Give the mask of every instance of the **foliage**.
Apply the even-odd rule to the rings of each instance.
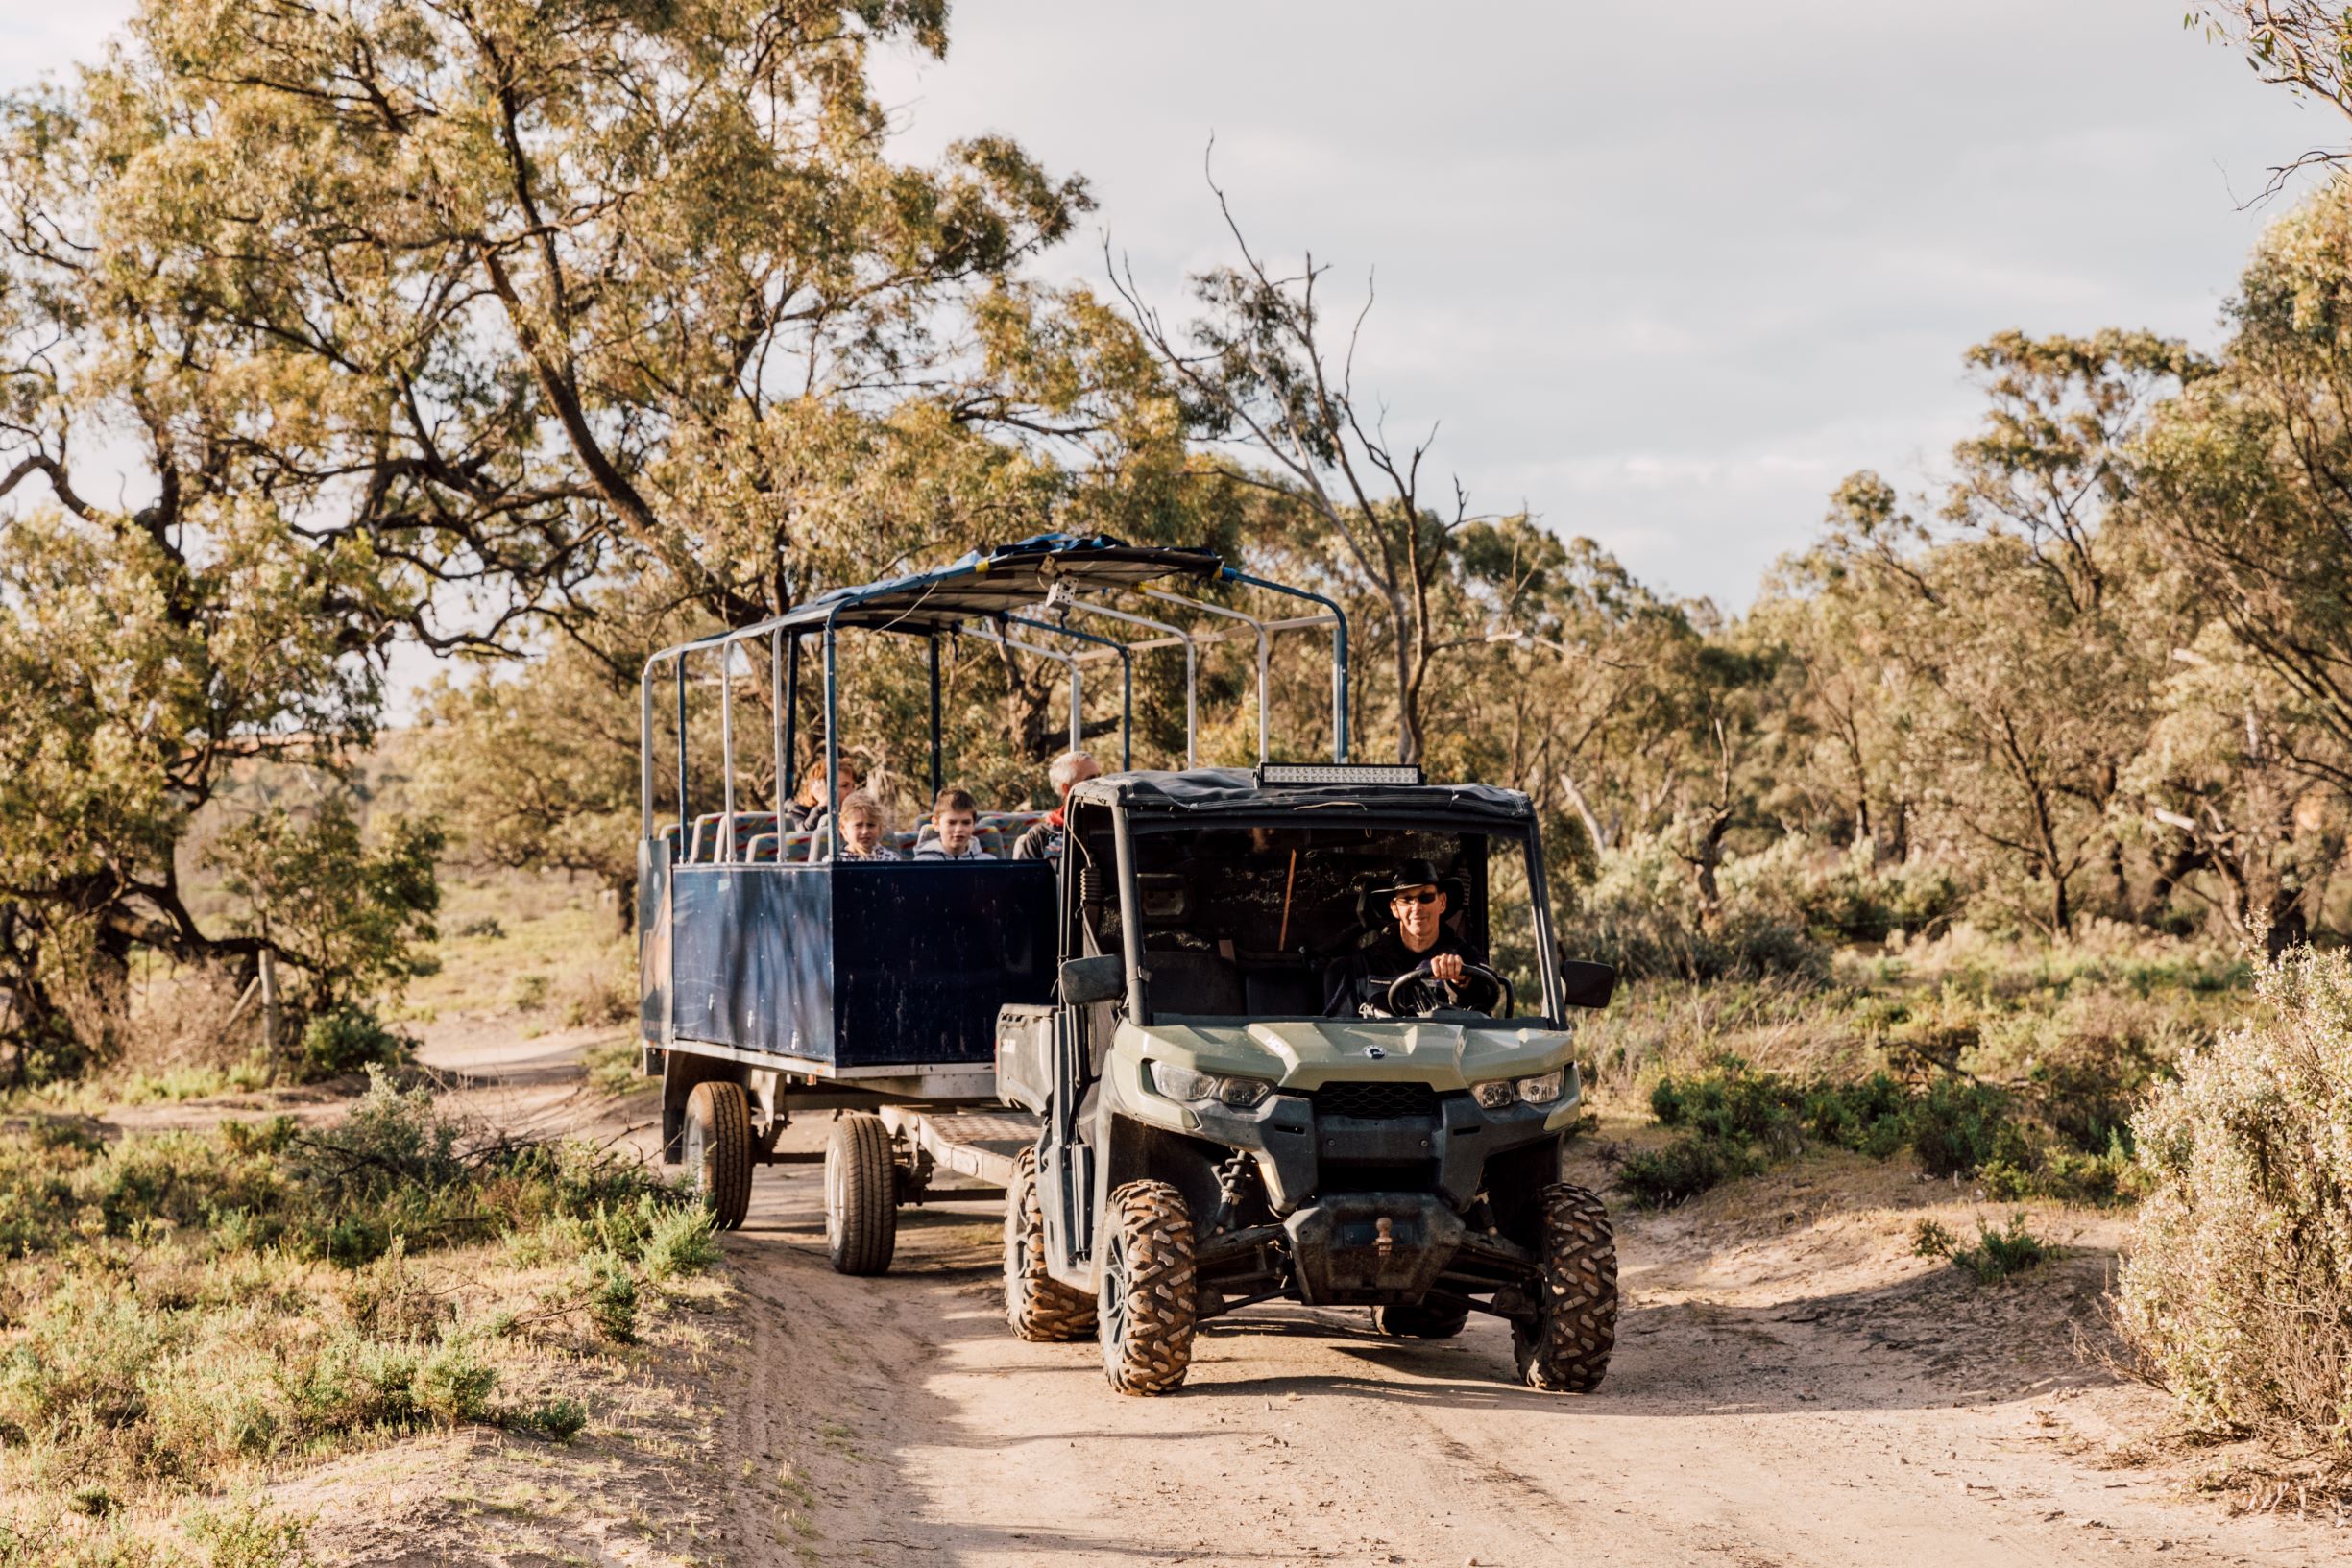
[[[2121,1323],[2148,1364],[2162,1375],[2187,1415],[2201,1425],[2293,1435],[2342,1458],[2352,1438],[2352,956],[2302,949],[2265,967],[2255,1015],[2218,1046],[2192,1053],[2133,1119],[2139,1164],[2150,1190],[2142,1206],[2137,1243],[2122,1267],[2118,1289]]]
[[[1913,1251],[1921,1257],[1942,1257],[1972,1275],[1979,1285],[1994,1284],[2039,1266],[2055,1250],[2029,1231],[2024,1213],[2013,1212],[2006,1225],[1998,1231],[1979,1218],[1977,1242],[1964,1247],[1949,1228],[1932,1218],[1922,1218],[1915,1227]]]
[[[310,1019],[304,1028],[302,1044],[302,1075],[311,1078],[327,1077],[372,1068],[390,1068],[402,1062],[415,1046],[413,1041],[388,1028],[368,1009],[346,1001]]]
[[[587,1411],[569,1395],[515,1399],[504,1378],[534,1339],[572,1322],[571,1350],[644,1338],[649,1314],[718,1261],[707,1214],[630,1162],[591,1146],[500,1141],[444,1118],[421,1092],[399,1093],[381,1080],[341,1123],[310,1131],[286,1121],[126,1138],[109,1146],[60,1123],[0,1135],[0,1237],[11,1260],[0,1281],[0,1465],[30,1467],[11,1481],[94,1487],[88,1507],[111,1508],[151,1490],[205,1490],[256,1466],[431,1424],[503,1422],[561,1438],[580,1431]],[[503,1277],[520,1305],[486,1315],[480,1294]],[[483,1243],[497,1243],[510,1260],[501,1269]]]

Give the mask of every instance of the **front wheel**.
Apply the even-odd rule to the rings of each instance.
[[[825,1158],[825,1212],[828,1251],[835,1271],[849,1275],[877,1275],[887,1271],[895,1249],[897,1181],[891,1134],[881,1119],[871,1113],[853,1112],[837,1119],[831,1130]]]
[[[748,1099],[742,1085],[707,1079],[691,1088],[685,1109],[684,1160],[691,1180],[714,1214],[716,1229],[738,1230],[746,1218],[752,1174],[752,1138]]]
[[[1196,1324],[1195,1231],[1184,1198],[1175,1187],[1161,1181],[1127,1183],[1111,1194],[1105,1226],[1103,1287],[1097,1305],[1098,1334],[1108,1382],[1123,1394],[1151,1395],[1171,1391],[1182,1383],[1188,1370]]]
[[[1532,1388],[1588,1393],[1602,1382],[1612,1350],[1618,1309],[1617,1262],[1612,1228],[1602,1199],[1581,1187],[1563,1183],[1546,1187],[1540,1195],[1542,1231],[1539,1245],[1542,1269],[1537,1312],[1514,1322],[1515,1350],[1521,1378]]]
[[[1055,1279],[1047,1270],[1044,1216],[1037,1176],[1037,1150],[1028,1147],[1017,1156],[1007,1193],[1004,1233],[1005,1303],[1009,1327],[1016,1338],[1030,1342],[1062,1342],[1079,1339],[1097,1331],[1094,1298]]]

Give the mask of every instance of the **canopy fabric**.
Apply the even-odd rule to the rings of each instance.
[[[1130,813],[1187,817],[1261,815],[1313,812],[1338,818],[1356,813],[1391,818],[1399,816],[1522,824],[1534,820],[1532,802],[1522,792],[1475,784],[1399,785],[1259,785],[1252,771],[1229,768],[1206,768],[1179,771],[1143,771],[1105,775],[1080,783],[1072,790],[1072,802],[1123,807]]]
[[[1208,549],[1131,545],[1108,536],[1054,533],[971,552],[948,566],[860,587],[837,589],[798,605],[764,629],[815,629],[831,618],[837,626],[922,634],[941,630],[964,620],[1017,612],[1040,604],[1058,583],[1079,592],[1118,591],[1168,577],[1214,578],[1224,570],[1223,559]]]

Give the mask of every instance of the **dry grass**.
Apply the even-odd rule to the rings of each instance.
[[[443,1121],[422,1096],[377,1087],[342,1126],[308,1133],[284,1122],[127,1139],[110,1146],[49,1123],[0,1138],[0,1568],[25,1563],[298,1562],[302,1540],[260,1514],[245,1520],[231,1556],[199,1529],[223,1496],[279,1482],[334,1454],[375,1448],[432,1430],[483,1425],[548,1443],[597,1432],[653,1360],[702,1343],[701,1312],[724,1297],[707,1213],[671,1202],[641,1169],[585,1146],[516,1146]]]

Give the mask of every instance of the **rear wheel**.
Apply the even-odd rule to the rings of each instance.
[[[1105,1224],[1103,1287],[1097,1305],[1098,1333],[1108,1381],[1121,1392],[1141,1395],[1162,1394],[1180,1386],[1188,1370],[1196,1321],[1194,1230],[1186,1204],[1177,1190],[1165,1182],[1140,1181],[1125,1185],[1111,1194]]]
[[[1004,1237],[1005,1300],[1008,1324],[1016,1339],[1033,1342],[1063,1342],[1081,1339],[1096,1332],[1095,1299],[1054,1279],[1047,1270],[1043,1206],[1038,1188],[1036,1149],[1029,1148],[1018,1154],[1007,1192]]]
[[[718,1229],[740,1229],[747,1214],[752,1171],[752,1138],[748,1098],[740,1084],[707,1080],[692,1087],[685,1108],[684,1161],[693,1184],[715,1215]]]
[[[1545,1390],[1588,1392],[1602,1382],[1612,1348],[1618,1310],[1617,1263],[1612,1231],[1602,1199],[1585,1189],[1564,1183],[1545,1187],[1540,1197],[1542,1233],[1539,1242],[1542,1268],[1538,1309],[1533,1316],[1514,1321],[1514,1338],[1519,1373],[1528,1386]]]
[[[1468,1308],[1449,1309],[1416,1303],[1401,1303],[1373,1308],[1372,1315],[1375,1331],[1389,1336],[1422,1339],[1445,1339],[1459,1335],[1465,1328],[1468,1315]]]
[[[886,1272],[894,1253],[896,1216],[896,1172],[891,1134],[878,1116],[855,1111],[834,1121],[825,1158],[825,1210],[827,1245],[835,1271],[850,1275],[875,1275]]]

